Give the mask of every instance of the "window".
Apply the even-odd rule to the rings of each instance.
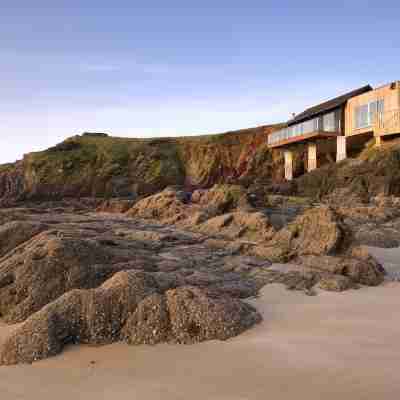
[[[323,130],[327,132],[335,132],[336,130],[336,123],[335,112],[330,112],[332,113],[326,114],[323,117]]]
[[[373,125],[376,117],[381,118],[384,108],[384,99],[373,101],[363,105],[356,107],[354,113],[354,129],[358,129],[365,128],[369,127]]]

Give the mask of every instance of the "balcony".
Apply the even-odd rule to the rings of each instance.
[[[335,112],[331,112],[322,116],[297,124],[272,133],[268,137],[268,146],[272,148],[281,146],[296,142],[306,141],[313,138],[326,137],[335,137],[340,135],[340,120],[339,113]]]

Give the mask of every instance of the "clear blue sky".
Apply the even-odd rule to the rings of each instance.
[[[21,157],[23,153],[48,147],[71,135],[84,131],[106,131],[118,136],[153,136],[184,135],[218,132],[286,120],[291,113],[367,83],[376,85],[400,78],[400,6],[398,1],[286,1],[248,0],[156,1],[48,0],[0,1],[0,162],[11,161]]]

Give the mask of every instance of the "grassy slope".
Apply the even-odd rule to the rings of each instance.
[[[277,171],[272,166],[272,156],[266,145],[267,134],[278,126],[255,128],[215,135],[175,138],[143,139],[83,136],[74,136],[54,147],[41,152],[29,153],[22,162],[25,186],[25,194],[29,197],[94,196],[129,196],[135,193],[142,194],[155,192],[169,185],[184,185],[188,187],[204,187],[228,180],[234,182],[252,181],[258,177],[269,177]],[[13,169],[13,165],[0,166],[0,174],[6,174]]]

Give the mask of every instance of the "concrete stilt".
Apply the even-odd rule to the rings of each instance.
[[[293,179],[293,154],[291,151],[287,150],[284,152],[285,170],[285,179],[289,181]]]
[[[344,136],[338,136],[337,139],[337,152],[336,161],[339,162],[347,158],[347,154],[346,137]]]
[[[382,141],[381,136],[375,136],[375,145],[376,147],[380,147],[382,143]]]
[[[309,172],[317,168],[317,147],[316,143],[309,143],[308,146],[308,157],[307,168],[308,172]]]

